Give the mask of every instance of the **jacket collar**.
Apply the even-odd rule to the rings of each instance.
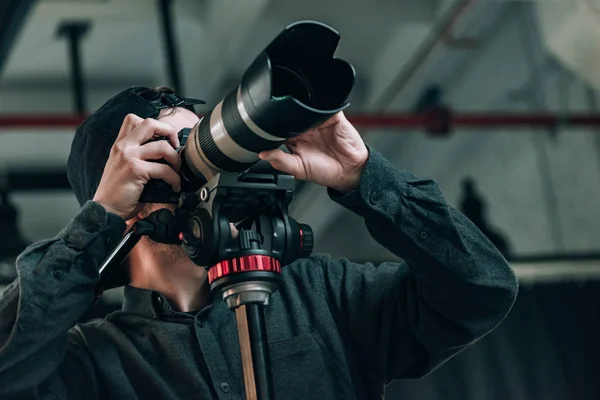
[[[124,299],[122,307],[122,311],[140,315],[150,318],[157,317],[159,314],[159,308],[154,306],[159,304],[159,300],[163,296],[158,292],[150,290],[133,287],[127,284],[124,288]]]

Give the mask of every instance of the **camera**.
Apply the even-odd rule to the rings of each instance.
[[[254,60],[242,76],[241,83],[231,91],[193,127],[182,130],[179,134],[181,145],[179,152],[182,158],[181,176],[183,193],[194,192],[220,172],[241,172],[248,171],[259,162],[258,154],[263,151],[278,148],[287,140],[297,136],[319,125],[349,105],[347,100],[355,82],[355,70],[351,64],[334,56],[340,40],[338,32],[323,23],[311,21],[300,21],[286,27]],[[172,191],[164,182],[152,181],[146,187],[140,198],[140,202],[167,203],[177,203],[181,195]]]

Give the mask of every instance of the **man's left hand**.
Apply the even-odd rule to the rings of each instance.
[[[346,193],[358,187],[363,170],[369,155],[368,151],[360,135],[351,123],[346,119],[343,112],[339,112],[320,126],[286,142],[286,146],[290,150],[291,154],[286,153],[279,149],[265,151],[259,154],[261,159],[269,161],[272,167],[285,173],[292,175],[297,179],[310,181],[330,188],[342,193]]]

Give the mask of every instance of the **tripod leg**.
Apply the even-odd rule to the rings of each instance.
[[[249,303],[236,308],[236,317],[238,325],[238,330],[247,395],[247,399],[274,400],[274,393],[272,381],[271,369],[263,305],[255,303]]]
[[[257,400],[257,397],[251,350],[250,339],[246,314],[246,306],[240,306],[235,309],[238,333],[240,346],[246,395],[246,400]]]
[[[250,303],[246,305],[247,317],[254,369],[258,398],[261,400],[274,400],[274,395],[269,350],[268,345],[266,325],[263,304]]]

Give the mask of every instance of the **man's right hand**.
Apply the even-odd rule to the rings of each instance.
[[[181,160],[176,150],[179,146],[178,132],[172,126],[154,119],[143,119],[133,114],[129,114],[125,118],[116,141],[113,145],[102,176],[100,183],[93,200],[105,207],[107,211],[117,214],[125,220],[129,220],[142,210],[138,201],[146,183],[151,179],[160,179],[171,185],[174,191],[179,192],[181,183],[178,171],[181,164]],[[168,141],[162,140],[146,143],[151,139],[157,136],[167,137]],[[152,162],[163,158],[168,164]]]

